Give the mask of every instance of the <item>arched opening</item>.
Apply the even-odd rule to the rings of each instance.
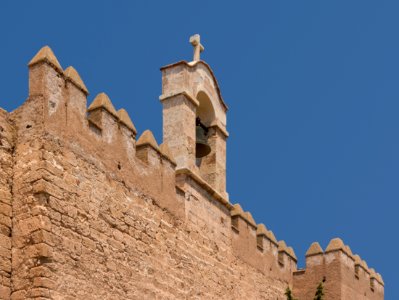
[[[197,94],[197,99],[199,102],[199,106],[197,107],[196,120],[196,163],[199,168],[201,166],[202,158],[206,156],[211,153],[211,148],[208,142],[209,127],[215,119],[215,111],[212,104],[211,100],[205,92],[201,91]]]
[[[200,119],[203,124],[209,127],[214,120],[215,118],[215,112],[214,108],[210,99],[206,93],[202,91],[200,91],[197,95],[197,97],[196,97],[199,102],[199,106],[197,109],[197,115]]]

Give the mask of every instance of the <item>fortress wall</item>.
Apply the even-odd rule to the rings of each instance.
[[[374,277],[376,275],[373,269],[369,269],[365,264],[365,262],[362,263],[363,267],[356,264],[356,262],[351,259],[342,265],[342,279],[341,283],[342,291],[342,298],[345,299],[353,298],[354,299],[365,299],[363,298],[379,300],[384,299],[384,287],[382,283],[379,278]]]
[[[35,296],[44,284],[49,284],[52,276],[51,268],[50,247],[46,242],[47,236],[51,235],[49,226],[50,222],[46,214],[45,205],[46,201],[41,192],[44,182],[40,179],[56,171],[43,160],[42,145],[41,141],[44,134],[44,98],[41,93],[30,94],[29,99],[19,108],[10,114],[10,118],[15,125],[15,138],[13,173],[11,178],[12,182],[12,217],[11,240],[12,250],[11,269],[11,299],[24,299]]]
[[[185,221],[191,223],[192,227],[198,230],[206,229],[209,238],[218,241],[218,245],[221,255],[226,255],[226,252],[231,252],[231,224],[230,211],[228,203],[224,204],[217,200],[196,181],[186,174],[181,174],[177,176],[179,182],[178,185],[185,195]]]
[[[17,137],[13,208],[14,213],[12,273],[12,299],[25,299],[31,297],[62,299],[102,299],[167,298],[274,299],[282,296],[291,279],[246,263],[233,249],[230,213],[231,205],[222,201],[220,196],[198,179],[186,174],[175,174],[175,164],[163,147],[158,146],[150,133],[145,133],[136,141],[134,132],[127,127],[107,103],[89,110],[88,118],[82,108],[86,103],[86,95],[76,82],[69,81],[63,73],[44,61],[30,67],[30,97],[24,105],[11,114],[18,130]],[[255,243],[249,253],[258,251],[254,234]]]
[[[275,235],[262,224],[257,225],[252,216],[249,212],[244,212],[239,204],[235,204],[231,212],[232,220],[232,248],[234,255],[238,257],[261,272],[277,279],[287,282],[287,286],[292,286],[292,272],[296,270],[297,260],[292,249],[287,247],[284,241],[277,242]]]
[[[317,285],[324,280],[324,291],[326,299],[351,299],[356,300],[367,299],[384,300],[384,292],[383,283],[381,277],[374,272],[374,270],[368,268],[364,261],[361,261],[359,257],[352,254],[350,248],[346,246],[338,239],[333,239],[330,243],[325,252],[311,253],[306,256],[306,269],[300,270],[294,273],[294,287],[293,292],[295,297],[299,299],[311,299],[314,295]],[[335,243],[334,247],[329,246]]]
[[[327,299],[347,299],[342,297],[341,285],[342,277],[340,257],[340,253],[333,253],[325,257],[324,255],[317,255],[306,258],[306,269],[295,272],[294,276],[293,293],[296,298],[301,299],[313,299],[316,289],[320,282],[325,281],[323,284],[325,297]]]
[[[69,66],[64,72],[50,49],[43,48],[30,63],[29,99],[10,115],[10,123],[0,110],[0,125],[7,129],[1,136],[2,143],[14,136],[15,148],[0,147],[0,158],[14,158],[14,166],[3,159],[0,177],[0,192],[12,197],[12,222],[0,226],[0,234],[11,236],[11,245],[2,251],[11,263],[12,268],[7,269],[7,259],[0,258],[1,292],[7,293],[7,278],[11,278],[11,299],[41,298],[46,299],[283,299],[286,286],[292,286],[300,299],[311,298],[321,276],[326,276],[328,299],[350,299],[363,286],[350,279],[350,271],[353,265],[360,282],[373,282],[374,295],[383,293],[382,279],[363,265],[365,272],[358,268],[354,258],[344,256],[336,249],[307,256],[307,270],[296,271],[296,258],[293,249],[275,238],[273,233],[262,224],[256,224],[249,212],[244,212],[239,205],[230,205],[223,192],[219,193],[197,174],[189,169],[177,169],[167,144],[158,145],[151,132],[146,130],[137,140],[134,125],[124,110],[116,111],[106,94],[99,94],[87,109],[87,89],[75,70]],[[373,295],[367,290],[367,299],[384,299]],[[13,181],[4,181],[8,173],[13,174]]]
[[[12,189],[13,163],[14,129],[8,118],[8,113],[0,108],[0,299],[7,299],[10,294],[11,261],[11,232],[12,210],[11,204],[12,202]]]
[[[62,170],[57,176],[51,177],[51,183],[46,188],[48,199],[46,210],[50,220],[52,236],[48,242],[51,246],[52,268],[56,275],[52,284],[40,290],[42,296],[47,295],[54,298],[70,299],[118,299],[153,298],[180,299],[184,298],[257,299],[273,299],[282,296],[287,283],[260,272],[233,255],[225,240],[214,239],[217,233],[209,227],[195,225],[193,222],[185,222],[159,206],[157,200],[140,191],[142,187],[132,184],[124,184],[122,178],[100,167],[100,162],[93,159],[88,159],[85,152],[78,153],[71,150],[67,144],[49,136],[45,139],[44,154],[47,160]]]
[[[49,183],[53,176],[60,173],[58,167],[46,161],[46,156],[43,150],[43,140],[46,135],[45,128],[45,112],[48,108],[45,95],[42,88],[47,79],[39,68],[32,72],[38,72],[34,82],[30,81],[30,95],[27,101],[10,115],[16,127],[12,192],[12,210],[13,214],[11,239],[12,247],[11,299],[23,299],[48,295],[46,287],[53,287],[55,276],[53,266],[51,236],[52,238],[51,224],[47,208],[48,198],[44,190],[51,190]],[[57,73],[52,74],[57,78]]]

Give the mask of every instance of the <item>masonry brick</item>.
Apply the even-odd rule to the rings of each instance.
[[[109,97],[102,93],[87,107],[88,89],[73,66],[64,70],[49,47],[43,47],[29,64],[29,97],[23,105],[11,113],[0,109],[0,299],[283,299],[286,288],[291,287],[300,299],[308,299],[319,281],[326,277],[326,292],[331,300],[346,299],[382,300],[384,296],[383,278],[335,239],[324,252],[315,245],[307,256],[306,270],[297,270],[295,253],[284,241],[277,241],[273,233],[262,224],[257,224],[250,213],[242,210],[241,205],[231,205],[226,188],[227,108],[212,70],[206,63],[198,58],[192,62],[179,62],[162,68],[163,143],[159,145],[150,131],[145,131],[136,142],[136,128],[125,109],[116,110]],[[200,118],[209,131],[208,142],[212,152],[204,158],[196,157],[196,118]]]

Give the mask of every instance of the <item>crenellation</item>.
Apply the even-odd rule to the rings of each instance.
[[[285,241],[282,240],[278,242],[278,262],[280,266],[280,267],[284,267],[284,268],[289,270],[291,274],[294,271],[296,271],[296,267],[297,259],[292,247],[288,247],[285,242]]]
[[[94,111],[97,109],[102,108],[104,109],[112,115],[117,118],[118,118],[118,114],[111,101],[107,94],[103,93],[99,93],[95,98],[88,108],[87,111],[90,112]]]
[[[345,245],[344,249],[349,258],[352,258],[350,259],[354,260],[353,258],[353,254],[350,247],[347,245]]]
[[[258,249],[266,255],[270,257],[271,261],[270,264],[274,266],[277,266],[278,260],[278,245],[277,241],[274,236],[274,234],[270,231],[266,231],[266,235],[262,230],[262,233],[257,235],[257,241]],[[259,224],[262,225],[264,224]],[[266,269],[267,271],[267,266]]]
[[[274,231],[269,230],[268,233],[268,237],[271,242],[278,248],[278,242],[273,232]]]
[[[284,241],[278,243],[272,231],[267,230],[266,226],[262,224],[257,225],[250,212],[244,212],[239,204],[234,204],[231,213],[231,218],[233,237],[234,237],[232,246],[235,254],[240,258],[253,266],[262,272],[276,278],[287,281],[290,285],[290,275],[296,268],[296,257],[292,247],[287,247]]]
[[[133,130],[124,125],[120,125],[118,129],[119,129],[118,136],[119,140],[118,144],[122,147],[121,148],[125,150],[126,162],[127,160],[129,165],[134,165],[135,163],[136,151],[136,136]],[[120,166],[119,164],[118,170],[122,168],[122,162],[119,162]]]
[[[87,99],[88,91],[85,85],[79,75],[77,71],[72,67],[68,67],[64,72],[65,78],[64,96],[65,100],[65,117],[60,120],[65,119],[65,127],[72,128],[77,132],[81,131],[85,127],[87,126]]]
[[[377,283],[377,277],[374,269],[372,267],[370,270],[370,287],[373,291],[374,290],[377,288],[378,281]]]
[[[297,262],[297,258],[294,250],[290,245],[287,249],[287,252],[290,257],[294,262],[295,260],[295,264]]]
[[[158,145],[153,134],[150,130],[145,130],[140,137],[137,142],[136,147],[150,146],[151,147],[158,152],[160,152],[159,146]]]
[[[98,146],[102,148],[117,147],[123,146],[125,153],[119,151],[115,152],[110,150],[104,150],[108,157],[114,156],[114,165],[120,170],[127,167],[126,160],[130,166],[128,169],[132,169],[134,165],[138,162],[135,158],[136,142],[135,140],[136,130],[126,111],[122,109],[117,112],[113,106],[111,101],[105,93],[100,93],[94,100],[87,110],[87,118],[89,122],[89,131],[85,133],[85,122],[81,127],[77,122],[73,122],[68,126],[75,129],[74,132],[81,132],[88,134],[96,139],[93,146]],[[155,172],[159,172],[165,176],[161,176],[165,182],[160,184],[160,190],[167,186],[165,184],[170,182],[173,175],[169,169],[174,168],[167,163],[161,169],[157,167]],[[75,88],[76,84],[68,83],[72,80],[66,80],[67,84],[65,93],[68,97],[68,89],[74,88],[80,92],[83,96],[80,101],[74,101],[84,108],[84,114],[81,114],[80,119],[85,121],[86,117],[85,96],[82,89]],[[64,73],[70,74],[70,78],[74,77],[74,82],[80,84],[81,88],[84,84],[82,81],[79,83],[77,72],[68,71]],[[70,119],[71,114],[66,111],[62,111],[59,113],[66,113],[65,117]],[[79,140],[81,136],[77,135],[69,137]],[[99,144],[99,140],[104,140],[109,146],[103,144]],[[67,100],[68,108],[71,107],[70,99]],[[148,174],[154,174],[154,172],[147,173]],[[78,115],[75,119],[79,119]],[[60,120],[64,119],[62,116]],[[164,155],[162,158],[166,158]]]
[[[49,46],[44,46],[44,47],[40,49],[38,53],[34,56],[28,64],[29,67],[32,68],[37,64],[44,62],[50,65],[55,69],[61,74],[63,73],[63,69],[60,64],[58,60],[55,56],[53,52],[50,48]]]
[[[308,249],[306,253],[306,257],[308,257],[316,255],[323,254],[323,251],[319,243],[314,241]]]
[[[377,285],[377,276],[373,269],[369,269],[365,261],[361,259],[359,255],[354,255],[348,245],[345,245],[341,239],[337,238],[331,240],[324,252],[317,242],[312,244],[306,254],[306,269],[299,272],[294,273],[294,292],[297,297],[304,298],[311,296],[311,286],[315,287],[323,279],[325,282],[325,289],[326,297],[338,297],[334,294],[338,291],[343,299],[361,299],[365,296],[371,299],[383,299],[383,289],[378,281],[378,288]]]
[[[256,227],[257,227],[256,223],[252,215],[249,211],[246,211],[245,213],[246,219],[250,224],[254,224],[255,226]]]
[[[278,263],[282,266],[286,265],[285,264],[285,260],[286,256],[285,254],[289,254],[286,251],[287,246],[286,245],[285,241],[281,240],[282,241],[278,241]]]
[[[116,110],[108,96],[100,92],[87,108],[88,89],[74,67],[68,67],[64,71],[51,49],[47,46],[41,49],[29,63],[29,99],[11,114],[0,109],[0,299],[40,298],[45,299],[113,299],[158,298],[173,299],[195,298],[208,299],[282,299],[287,286],[293,287],[295,297],[308,300],[316,284],[325,279],[327,299],[383,299],[384,285],[380,274],[371,269],[339,239],[333,239],[324,252],[318,243],[313,243],[306,254],[306,269],[297,271],[297,259],[293,248],[280,241],[262,224],[257,224],[250,212],[243,210],[240,204],[230,204],[226,187],[227,106],[222,98],[218,84],[211,68],[204,61],[180,62],[162,68],[163,142],[159,146],[151,131],[145,130],[136,141],[137,130],[125,109]],[[196,156],[196,117],[208,131],[207,142],[212,151],[205,157]]]
[[[354,255],[355,269],[355,276],[358,277],[359,277],[361,272],[367,272],[368,274],[368,269],[365,265],[361,259],[359,255]]]
[[[29,94],[30,98],[37,96],[39,96],[35,99],[40,99],[39,97],[42,96],[41,100],[44,101],[44,106],[46,110],[46,114],[44,115],[44,119],[48,124],[52,124],[51,121],[58,118],[54,118],[54,114],[58,109],[62,110],[64,102],[63,95],[63,88],[65,84],[65,81],[62,73],[61,73],[51,65],[44,62],[40,62],[30,67],[29,76],[30,77]],[[59,120],[60,121],[65,120],[65,117]],[[60,113],[57,113],[58,117],[59,117]]]
[[[292,261],[296,267],[297,258],[292,247],[288,247],[285,242],[286,241],[280,240],[282,241],[278,241],[278,261],[281,266],[285,266],[286,264],[291,267],[292,263]]]
[[[149,130],[145,130],[137,141],[136,146],[136,154],[138,158],[150,166],[154,168],[158,168],[160,163],[160,155],[161,153],[158,145],[151,131]]]
[[[249,217],[247,213],[243,211],[239,204],[235,204],[231,212],[231,217],[233,237],[232,240],[233,253],[238,257],[252,266],[261,270],[263,270],[263,266],[260,259],[259,255],[257,251],[257,226],[253,219]]]
[[[330,241],[325,251],[326,253],[334,251],[340,250],[344,252],[346,252],[345,246],[343,242],[340,238],[335,238],[331,240]]]
[[[370,275],[370,288],[375,291],[373,292],[379,293],[383,293],[384,287],[384,283],[380,274],[376,272],[373,268],[372,268],[369,269]]]
[[[133,138],[135,138],[137,131],[126,110],[122,108],[123,109],[118,110],[117,114],[119,119],[120,123],[126,127],[132,132]]]
[[[385,284],[380,273],[376,273],[377,277],[376,277],[378,282],[383,286],[385,285]]]
[[[257,236],[257,246],[259,250],[264,251],[269,251],[270,249],[270,244],[266,241],[268,241],[267,234],[268,236],[268,232],[266,226],[263,224],[258,224],[256,232]]]
[[[246,222],[249,225],[255,228],[257,227],[256,223],[253,218],[251,214],[248,212],[244,212],[239,203],[233,205],[233,209],[231,211],[231,215],[232,219],[240,218]],[[239,228],[238,227],[234,228],[239,232]]]
[[[89,92],[86,86],[80,76],[76,70],[73,66],[70,66],[65,69],[64,73],[66,80],[67,81],[71,82],[73,84],[78,88],[87,96],[89,93]]]
[[[95,98],[87,110],[88,114],[88,121],[100,130],[102,139],[104,139],[107,143],[111,143],[115,140],[117,129],[117,125],[119,120],[118,115],[109,97],[104,93],[99,93]]]

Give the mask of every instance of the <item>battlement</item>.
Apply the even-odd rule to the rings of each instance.
[[[288,247],[284,241],[277,241],[273,232],[267,229],[263,223],[257,225],[250,212],[244,212],[239,204],[235,204],[231,212],[231,221],[233,233],[233,251],[237,256],[262,272],[272,274],[270,275],[286,279],[291,276],[292,272],[296,270],[297,264],[297,259],[292,247]]]
[[[110,98],[104,93],[98,94],[88,108],[86,104],[87,100],[88,90],[78,73],[73,67],[69,67],[64,71],[51,49],[47,46],[39,51],[29,64],[29,100],[14,114],[21,115],[37,102],[43,104],[43,117],[41,121],[44,125],[44,131],[48,134],[54,134],[69,146],[87,147],[92,155],[100,157],[104,167],[113,172],[126,175],[133,175],[139,173],[143,186],[147,186],[146,191],[150,193],[154,191],[170,196],[175,195],[174,182],[174,171],[176,164],[166,143],[159,147],[151,131],[146,130],[136,142],[137,131],[126,110],[122,108],[117,111],[114,107]],[[149,181],[153,184],[148,186]]]
[[[369,268],[364,260],[361,259],[359,255],[353,255],[349,246],[344,244],[340,238],[335,238],[330,241],[324,252],[319,243],[315,242],[311,245],[306,253],[306,267],[305,269],[294,272],[294,290],[296,297],[306,299],[312,296],[315,288],[319,282],[324,281],[326,297],[336,297],[336,293],[340,293],[344,300],[352,297],[357,299],[355,295],[358,295],[359,299],[365,296],[369,299],[383,299],[384,291],[384,283],[380,274]]]
[[[151,131],[146,129],[140,136],[126,109],[117,110],[107,94],[100,92],[87,107],[88,88],[74,67],[63,68],[51,49],[45,46],[29,62],[29,97],[23,105],[11,113],[0,110],[0,154],[2,169],[0,173],[1,213],[6,216],[0,228],[6,237],[0,237],[0,247],[6,247],[3,266],[0,275],[14,284],[0,287],[0,298],[23,299],[27,297],[63,298],[67,297],[84,298],[96,291],[101,298],[137,298],[144,295],[152,297],[155,290],[166,298],[220,298],[228,289],[233,298],[281,298],[287,286],[295,286],[295,281],[310,284],[321,274],[339,285],[349,294],[368,283],[369,295],[383,295],[383,279],[339,240],[332,240],[324,253],[317,243],[310,247],[306,256],[306,270],[297,271],[297,258],[292,247],[280,240],[263,224],[257,224],[251,214],[243,210],[240,204],[231,205],[226,188],[226,172],[227,108],[211,68],[204,61],[180,62],[162,68],[163,142],[159,145]],[[199,117],[207,129],[210,152],[205,158],[196,156],[196,121]]]

